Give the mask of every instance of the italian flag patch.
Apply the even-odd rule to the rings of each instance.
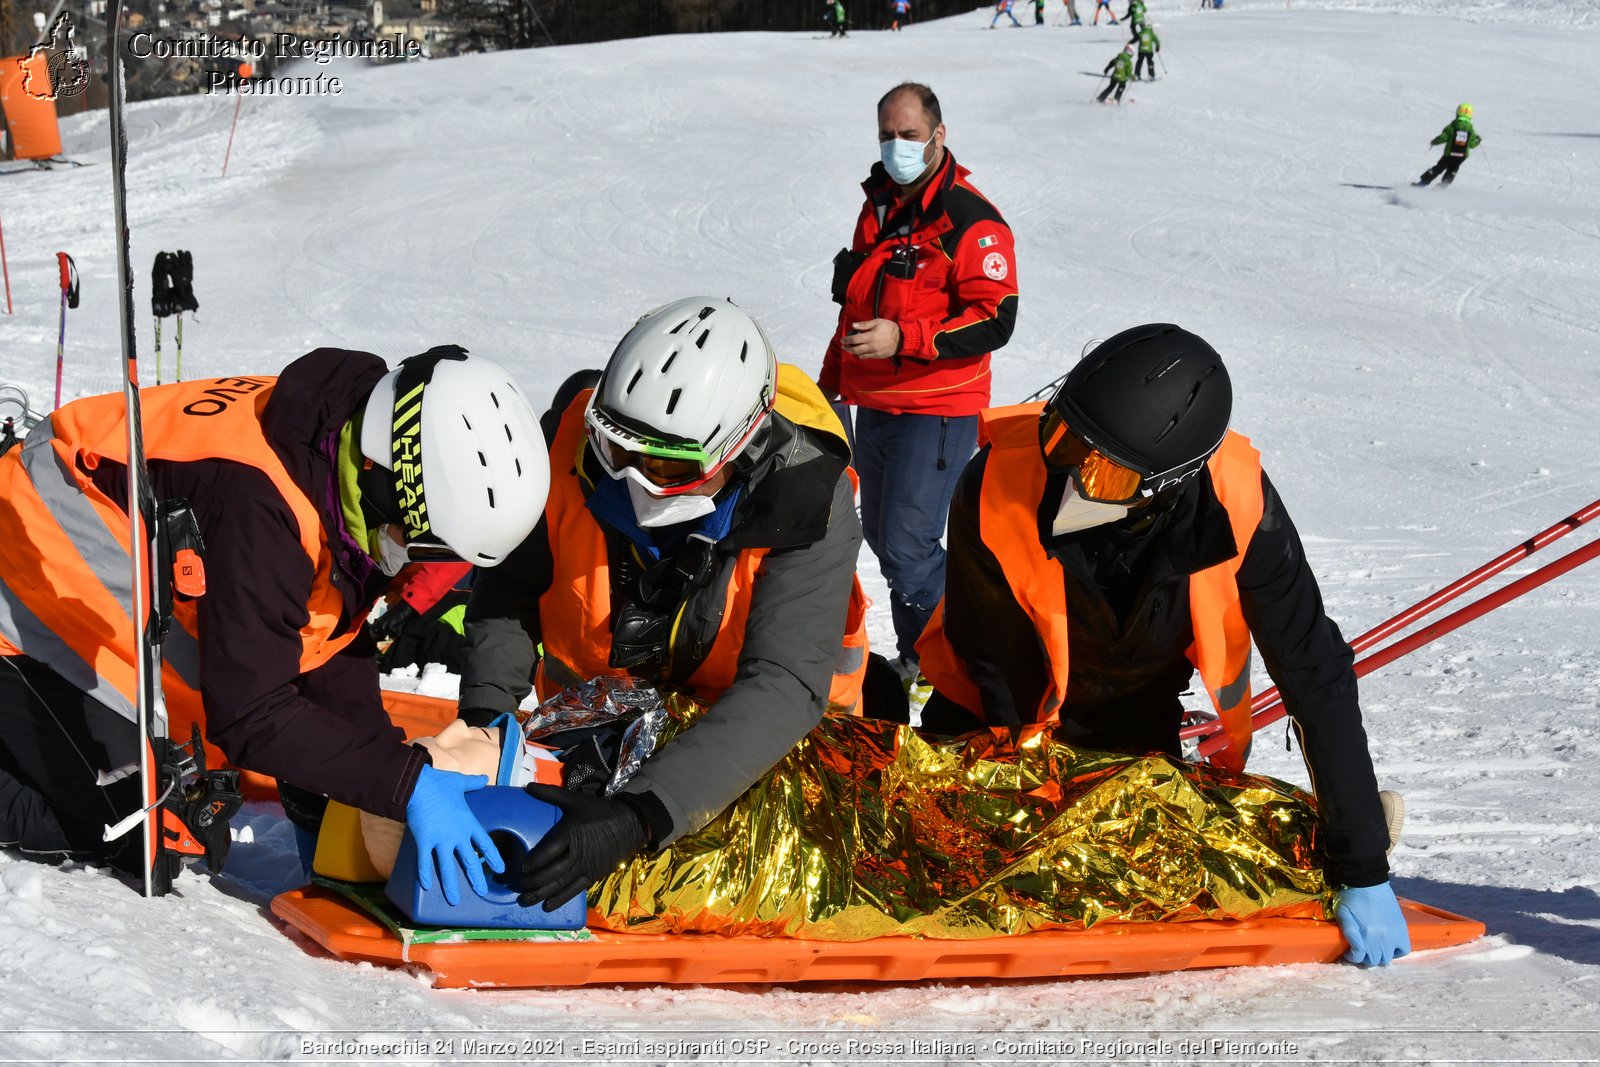
[[[981,249],[995,245],[999,239],[995,236],[991,235],[980,238],[977,243],[977,247]]]

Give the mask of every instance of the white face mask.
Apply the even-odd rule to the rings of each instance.
[[[1129,511],[1128,506],[1102,503],[1087,500],[1078,495],[1075,483],[1069,477],[1058,512],[1052,524],[1052,535],[1059,536],[1076,532],[1117,521],[1125,517]]]
[[[904,186],[913,184],[926,170],[929,164],[924,160],[924,154],[929,142],[916,142],[898,139],[880,143],[880,155],[884,166],[890,177],[898,184]]]
[[[636,521],[641,527],[650,528],[670,526],[699,519],[712,514],[716,509],[715,496],[692,493],[683,493],[666,497],[655,496],[645,487],[649,484],[630,466],[623,471]]]
[[[377,547],[377,552],[374,558],[381,573],[388,577],[393,577],[411,561],[405,546],[395,541],[389,534],[390,524],[384,524],[378,528],[373,536]]]

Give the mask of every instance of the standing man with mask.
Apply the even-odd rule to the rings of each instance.
[[[1293,720],[1318,799],[1329,885],[1339,886],[1337,918],[1351,945],[1350,961],[1381,965],[1410,950],[1407,928],[1388,880],[1388,834],[1361,718],[1351,649],[1328,617],[1295,528],[1249,440],[1230,430],[1232,387],[1219,355],[1200,338],[1168,323],[1127,329],[1103,343],[1074,367],[1049,403],[994,409],[983,416],[985,445],[964,471],[951,512],[948,592],[919,646],[924,670],[935,690],[923,714],[923,728],[948,735],[979,727],[1052,723],[1067,742],[1090,749],[1180,757],[1181,695],[1197,669],[1230,743],[1212,761],[1227,771],[1242,772],[1251,741],[1250,657],[1252,636]]]
[[[856,406],[854,442],[864,533],[888,583],[898,656],[893,664],[909,688],[918,678],[915,643],[943,591],[945,555],[941,540],[954,483],[976,444],[977,415],[990,401],[990,354],[1010,340],[1019,299],[1013,236],[998,210],[967,180],[968,173],[949,153],[938,99],[926,85],[905,82],[878,101],[880,160],[862,186],[867,196],[850,246],[834,257],[833,298],[843,307],[817,383],[825,394]]]
[[[666,845],[708,823],[815,727],[828,707],[853,708],[865,673],[864,599],[855,594],[855,565],[861,539],[844,429],[805,373],[779,362],[754,319],[724,299],[695,297],[674,302],[643,316],[618,344],[596,389],[575,399],[563,416],[551,447],[551,490],[545,518],[502,568],[480,575],[469,603],[460,715],[472,726],[485,726],[520,703],[534,677],[541,697],[598,676],[630,677],[686,693],[708,707],[702,719],[650,757],[620,793],[605,797],[535,785],[528,792],[565,810],[564,818],[528,855],[518,879],[522,902],[556,908],[642,849]]]

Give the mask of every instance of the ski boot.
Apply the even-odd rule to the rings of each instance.
[[[158,783],[164,795],[161,802],[157,861],[153,873],[156,896],[169,892],[172,880],[183,867],[185,856],[201,857],[212,873],[222,872],[231,843],[231,819],[243,804],[238,770],[207,770],[199,726],[195,723],[189,745],[179,745],[166,738],[155,741],[155,752],[159,765]]]

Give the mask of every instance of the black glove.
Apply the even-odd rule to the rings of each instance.
[[[379,641],[397,638],[405,625],[417,616],[415,609],[406,601],[400,600],[388,608],[371,626],[374,637]]]
[[[647,825],[640,812],[622,799],[570,792],[560,787],[531,783],[524,787],[529,796],[562,809],[562,817],[525,857],[517,884],[519,905],[529,908],[542,901],[545,912],[554,911],[604,877],[646,846],[648,839]]]
[[[173,300],[178,311],[198,312],[198,303],[193,290],[193,260],[191,252],[187,250],[180,250],[172,254],[172,274]]]
[[[175,314],[181,309],[176,297],[172,275],[175,268],[176,257],[173,253],[158,252],[155,257],[152,272],[152,312],[158,319]]]

